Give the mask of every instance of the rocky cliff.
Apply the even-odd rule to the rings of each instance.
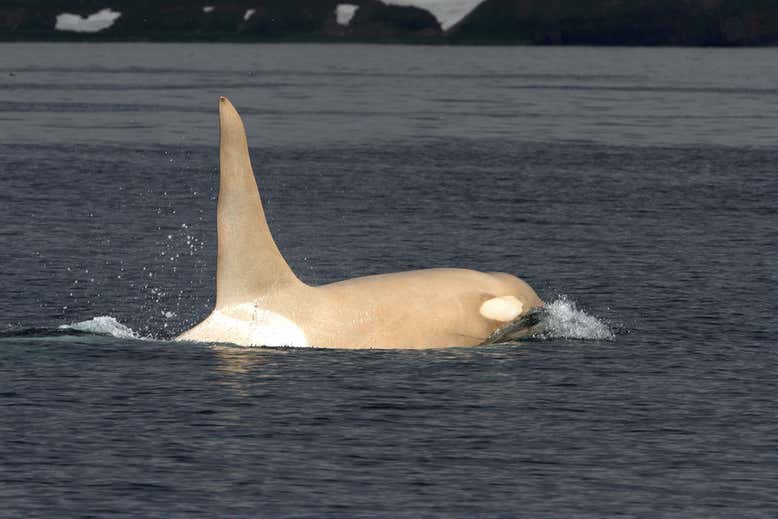
[[[449,39],[457,41],[512,42],[543,44],[645,45],[744,45],[775,44],[778,40],[778,0],[485,0],[447,35]]]

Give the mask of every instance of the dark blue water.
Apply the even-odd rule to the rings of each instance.
[[[776,160],[778,156],[778,75],[769,50],[456,48],[349,46],[0,45],[0,516],[333,516],[774,517],[778,511],[778,398],[776,336],[778,241]],[[244,114],[260,189],[278,245],[304,282],[321,283],[359,275],[426,267],[455,266],[511,272],[525,278],[554,309],[549,333],[520,343],[477,348],[419,351],[343,351],[245,348],[171,343],[167,340],[208,314],[213,298],[217,156],[216,95],[227,94]]]

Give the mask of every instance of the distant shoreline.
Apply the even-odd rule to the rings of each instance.
[[[176,35],[153,36],[145,35],[134,37],[124,36],[120,37],[66,34],[43,37],[27,36],[10,38],[5,34],[0,34],[0,44],[17,43],[122,43],[199,44],[203,43],[226,44],[323,44],[346,45],[415,45],[435,47],[441,46],[448,47],[470,46],[487,47],[598,47],[615,48],[619,47],[630,48],[720,48],[724,49],[747,48],[778,48],[778,41],[774,42],[754,44],[688,44],[658,43],[652,44],[625,42],[603,43],[589,43],[585,42],[567,43],[536,42],[524,40],[474,39],[463,39],[395,38],[351,38],[347,39],[322,36],[261,38],[240,36],[232,34],[204,35],[194,38],[190,36]]]
[[[669,48],[750,49],[770,49],[778,47],[778,42],[759,44],[737,45],[729,44],[682,44],[602,43],[539,43],[527,41],[471,40],[439,41],[404,39],[351,39],[347,40],[332,38],[295,38],[255,39],[228,37],[221,37],[189,39],[179,38],[150,38],[146,37],[128,38],[4,38],[0,34],[0,44],[44,43],[125,44],[141,43],[156,44],[255,44],[279,45],[292,44],[328,44],[348,46],[353,45],[398,45],[440,47],[523,47],[546,48],[598,48]]]
[[[82,0],[75,4],[61,0],[6,0],[0,8],[0,42],[117,42],[194,43],[218,42],[231,43],[343,43],[504,46],[744,47],[778,47],[778,3],[768,0],[588,0],[436,0],[263,0],[161,0],[152,3],[129,0]]]

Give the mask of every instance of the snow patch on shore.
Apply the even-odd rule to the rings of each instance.
[[[84,33],[95,33],[108,28],[112,26],[116,20],[121,16],[121,12],[115,11],[109,8],[105,8],[85,18],[77,14],[63,13],[58,15],[56,21],[55,30]]]
[[[392,5],[417,7],[426,10],[436,17],[441,26],[444,31],[449,29],[460,21],[477,7],[484,0],[384,0],[385,4]]]
[[[342,26],[348,26],[351,22],[359,6],[352,4],[338,4],[335,11],[337,23]]]

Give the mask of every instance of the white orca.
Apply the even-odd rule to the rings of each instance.
[[[220,123],[220,182],[217,213],[218,243],[215,308],[204,321],[179,336],[176,340],[227,343],[250,346],[311,346],[329,348],[427,348],[480,345],[510,336],[532,324],[532,316],[544,304],[532,288],[519,278],[503,273],[486,273],[462,269],[432,269],[359,277],[321,286],[309,286],[297,278],[277,248],[267,223],[250,161],[246,135],[241,118],[229,100],[222,96],[219,101]]]

